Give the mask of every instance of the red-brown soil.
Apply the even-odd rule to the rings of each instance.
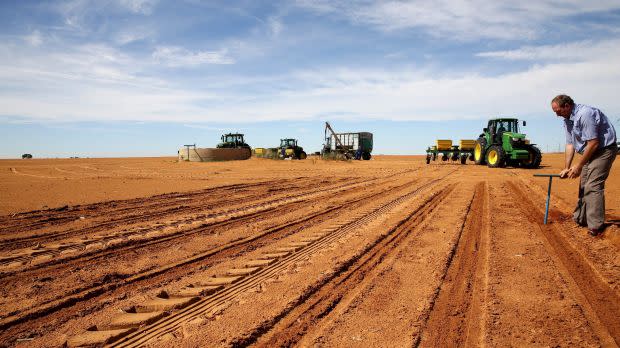
[[[371,161],[339,162],[308,158],[303,161],[276,161],[265,159],[215,163],[179,163],[169,158],[0,160],[0,345],[37,347],[90,345],[187,347],[208,346],[517,346],[619,346],[620,338],[620,170],[614,165],[605,190],[609,226],[601,237],[592,237],[570,219],[577,192],[578,181],[554,179],[548,225],[543,224],[548,179],[532,177],[533,173],[558,173],[563,164],[563,154],[544,154],[542,169],[492,169],[482,166],[434,162],[426,166],[423,156],[378,156]]]

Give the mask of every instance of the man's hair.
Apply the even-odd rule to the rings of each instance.
[[[567,95],[561,94],[562,95],[558,95],[552,99],[551,103],[556,103],[559,107],[563,107],[567,105],[572,106],[574,105],[574,102],[571,97]]]

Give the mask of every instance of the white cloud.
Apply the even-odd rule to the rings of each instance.
[[[98,21],[120,14],[130,14],[144,16],[148,16],[152,14],[159,0],[68,0],[52,4],[50,7],[62,17],[65,26],[60,29],[69,30],[79,34],[86,35],[91,32],[99,30],[105,26]]]
[[[544,0],[533,2],[471,0],[473,1],[451,0],[374,1],[360,0],[356,1],[336,0],[297,0],[296,5],[322,15],[328,14],[345,18],[352,22],[373,27],[385,31],[412,29],[422,29],[432,36],[462,40],[485,38],[504,39],[531,39],[539,36],[543,25],[563,17],[586,14],[592,12],[606,12],[619,9],[620,4],[612,1],[598,0],[585,2],[577,0],[563,1],[561,4],[554,0]]]
[[[226,128],[216,127],[208,126],[196,123],[193,123],[189,124],[183,124],[184,127],[198,129],[210,130],[214,131],[223,132],[229,130]]]
[[[556,45],[530,46],[525,46],[518,49],[501,51],[483,52],[476,54],[476,56],[488,58],[492,58],[510,60],[556,61],[575,60],[588,60],[594,57],[607,55],[620,56],[620,40],[607,40],[598,42],[585,41],[570,43],[564,43]]]
[[[192,52],[184,48],[171,46],[158,46],[152,56],[156,61],[171,67],[194,66],[204,64],[234,64],[235,60],[228,56],[228,51],[224,49],[217,51],[206,51]]]
[[[34,91],[25,95],[2,93],[0,103],[6,106],[2,111],[5,115],[21,115],[32,118],[82,120],[146,120],[199,122],[212,121],[243,122],[314,119],[323,115],[340,115],[344,118],[358,119],[426,120],[475,119],[498,115],[536,116],[550,114],[548,107],[549,99],[561,92],[569,93],[579,102],[591,103],[602,108],[610,115],[620,114],[620,103],[615,96],[620,78],[620,66],[616,63],[620,57],[616,56],[586,62],[554,64],[534,67],[526,71],[494,77],[485,77],[473,74],[440,79],[413,71],[389,72],[345,69],[325,71],[310,71],[281,77],[292,84],[279,92],[258,97],[236,92],[234,86],[229,92],[211,96],[201,88],[191,89],[152,89],[146,84],[85,84],[67,79],[57,82],[57,86],[48,84],[48,89],[31,87]],[[0,70],[0,77],[7,78]]]
[[[276,18],[273,17],[268,19],[268,23],[270,30],[270,31],[273,36],[277,36],[282,32],[283,28],[281,21]]]
[[[24,40],[30,45],[36,47],[41,45],[43,41],[41,34],[38,30],[34,30],[31,34],[24,37]]]
[[[550,114],[547,101],[557,93],[566,92],[578,101],[596,105],[612,116],[620,114],[620,101],[616,96],[620,82],[620,41],[610,40],[598,43],[587,41],[555,46],[526,47],[500,52],[483,52],[478,56],[501,59],[536,59],[537,65],[519,72],[490,77],[467,71],[446,76],[441,70],[355,68],[321,68],[300,70],[294,73],[246,76],[242,74],[222,76],[205,84],[184,82],[181,78],[163,76],[157,66],[147,58],[135,57],[107,45],[86,44],[68,47],[36,47],[13,43],[0,43],[0,78],[4,87],[0,92],[0,117],[20,116],[26,119],[164,121],[189,122],[245,122],[314,119],[328,115],[354,119],[426,120],[475,119],[508,114],[536,116]],[[192,52],[177,46],[161,46],[152,55],[153,61],[169,66],[193,66],[199,73],[201,65],[233,63],[225,50],[210,52]],[[556,51],[564,52],[560,59],[552,59]]]
[[[154,8],[157,4],[159,0],[119,0],[120,5],[130,10],[131,12],[146,15],[152,14]]]
[[[144,40],[153,36],[154,31],[147,28],[137,27],[131,27],[129,28],[123,28],[118,31],[114,36],[114,41],[120,45],[124,45],[138,41]]]
[[[342,1],[338,2],[339,1],[321,0],[296,0],[295,2],[297,6],[321,13],[325,13],[336,12],[338,8],[344,5]]]

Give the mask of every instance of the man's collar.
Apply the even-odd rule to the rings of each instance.
[[[573,104],[573,106],[570,117],[569,118],[570,121],[574,121],[574,119],[576,115],[577,105],[579,104]]]

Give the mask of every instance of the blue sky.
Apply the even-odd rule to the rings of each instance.
[[[437,138],[476,138],[489,117],[514,116],[528,121],[527,134],[544,151],[556,151],[563,138],[560,120],[550,111],[549,100],[558,93],[568,93],[578,102],[598,107],[619,126],[620,118],[620,2],[616,1],[462,1],[344,1],[303,0],[281,1],[152,1],[148,0],[6,1],[0,2],[0,158],[17,157],[28,151],[37,157],[100,156],[145,156],[174,155],[183,144],[195,143],[203,148],[216,145],[222,132],[241,131],[253,147],[276,146],[282,137],[297,137],[308,151],[318,151],[322,142],[324,121],[330,121],[337,131],[372,131],[375,135],[375,154],[419,154]]]

